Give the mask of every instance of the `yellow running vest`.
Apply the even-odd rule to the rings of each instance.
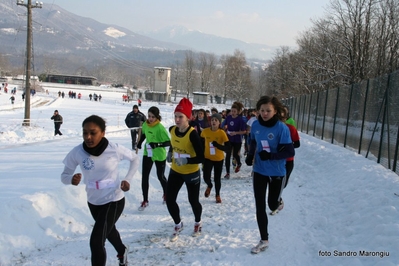
[[[187,133],[183,137],[179,137],[175,135],[176,125],[170,130],[171,138],[171,144],[173,152],[172,169],[176,172],[182,174],[188,174],[193,173],[199,170],[199,164],[188,164],[180,166],[177,166],[175,162],[175,158],[183,157],[187,158],[191,158],[196,157],[196,154],[193,145],[190,140],[190,135],[194,128],[190,127]]]

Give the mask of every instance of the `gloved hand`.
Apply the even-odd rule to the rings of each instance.
[[[221,145],[215,141],[212,141],[212,145],[215,147],[221,149],[219,148]]]
[[[152,149],[159,147],[158,144],[159,143],[150,142],[149,144]]]
[[[266,160],[270,160],[271,158],[271,153],[266,151],[267,150],[261,150],[263,151],[259,152],[259,157],[260,155],[261,160],[265,161]]]
[[[246,157],[245,161],[246,165],[250,166],[254,165],[253,164],[254,155],[252,155],[248,154]]]
[[[141,148],[141,143],[138,143],[136,146],[137,149],[141,149],[142,147]]]
[[[181,166],[187,164],[187,158],[177,158],[176,157],[175,162],[177,166]]]
[[[167,161],[167,162],[171,163],[172,162],[172,158],[173,156],[172,152],[168,152],[167,155],[166,159]]]

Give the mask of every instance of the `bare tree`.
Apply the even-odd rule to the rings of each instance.
[[[87,71],[86,67],[82,66],[80,67],[77,69],[76,68],[75,74],[77,75],[84,76],[88,76],[89,74],[88,69]]]
[[[237,49],[232,56],[227,56],[224,61],[225,75],[225,95],[237,101],[243,101],[248,93],[253,88],[251,80],[251,69],[248,65],[246,61],[245,54]]]
[[[4,55],[0,54],[0,76],[2,76],[6,75],[6,73],[10,71],[8,68],[9,64],[8,60]]]
[[[374,33],[374,37],[376,41],[376,48],[375,73],[376,77],[385,73],[389,73],[399,68],[399,2],[395,0],[386,0],[380,2],[380,10]]]
[[[216,57],[214,54],[200,53],[199,56],[199,69],[200,87],[202,92],[209,92],[211,83],[211,79],[212,75],[215,70],[216,66]]]
[[[50,57],[46,55],[44,55],[43,58],[43,70],[46,75],[51,74],[56,74],[60,71],[58,71],[58,67],[57,60],[54,58]]]
[[[184,70],[185,76],[186,90],[187,94],[187,98],[189,98],[190,93],[192,93],[194,88],[195,76],[195,68],[194,70],[195,64],[195,60],[193,51],[190,50],[185,53]]]
[[[386,73],[392,72],[399,67],[399,2],[394,0],[332,0],[328,9],[326,17],[313,21],[312,28],[304,32],[297,40],[299,50],[292,52],[281,48],[277,53],[271,64],[265,71],[264,75],[267,81],[267,90],[282,96],[327,89],[354,83]]]

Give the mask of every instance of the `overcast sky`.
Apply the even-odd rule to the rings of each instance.
[[[324,17],[326,8],[330,0],[248,0],[244,1],[228,0],[204,0],[198,1],[176,0],[171,1],[149,0],[115,0],[109,1],[99,0],[93,1],[71,0],[50,0],[48,4],[55,4],[77,15],[92,18],[100,22],[124,27],[138,33],[155,30],[172,25],[180,25],[188,28],[223,37],[233,38],[247,42],[265,44],[273,46],[296,46],[295,38],[303,31],[311,27],[311,19]]]

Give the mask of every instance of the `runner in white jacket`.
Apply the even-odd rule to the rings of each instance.
[[[95,221],[90,239],[91,257],[92,265],[106,265],[105,241],[107,238],[117,251],[120,265],[126,265],[127,247],[123,244],[115,225],[123,210],[125,202],[124,193],[130,189],[130,183],[139,167],[139,157],[131,150],[123,146],[109,142],[105,137],[105,123],[104,119],[93,114],[82,122],[84,143],[73,148],[67,155],[63,161],[65,166],[61,176],[61,181],[65,184],[79,185],[83,175],[83,182],[86,186],[87,198],[90,211]],[[130,161],[130,166],[125,178],[121,181],[118,174],[118,163],[122,160],[126,160]],[[75,173],[76,168],[79,164],[82,173]]]

